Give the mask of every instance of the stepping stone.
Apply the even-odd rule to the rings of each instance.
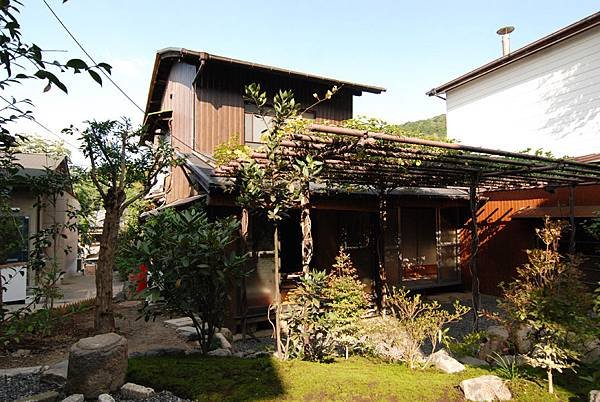
[[[45,366],[32,366],[30,367],[22,367],[7,369],[0,369],[0,377],[2,376],[11,377],[21,375],[28,375],[37,374],[43,371],[49,367]]]
[[[511,392],[506,386],[501,378],[491,375],[486,375],[466,380],[465,380],[460,383],[460,387],[464,394],[466,399],[472,401],[490,401],[501,400],[499,401],[510,400],[512,397]]]
[[[48,391],[41,393],[25,397],[26,398],[19,399],[14,402],[54,402],[58,400],[59,396],[58,392],[54,391]]]
[[[62,402],[84,402],[85,400],[83,394],[73,394],[62,400]]]
[[[102,394],[98,396],[98,402],[115,402],[115,400],[111,395],[107,394]]]
[[[166,327],[176,329],[182,327],[193,327],[193,321],[191,318],[187,317],[182,317],[180,318],[170,319],[163,322]]]

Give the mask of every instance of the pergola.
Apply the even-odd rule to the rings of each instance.
[[[479,285],[476,260],[479,245],[477,221],[478,192],[505,190],[570,187],[569,208],[571,226],[574,228],[574,192],[576,186],[600,183],[600,166],[578,162],[567,158],[556,158],[497,150],[452,143],[332,126],[313,124],[301,133],[289,133],[281,142],[280,152],[291,159],[308,155],[323,163],[319,178],[331,187],[362,186],[373,189],[378,193],[380,222],[378,246],[379,262],[379,277],[375,279],[380,299],[385,296],[385,276],[382,235],[385,222],[386,196],[388,192],[400,187],[461,188],[469,191],[471,219],[471,244],[470,269],[472,280],[473,308],[476,313],[480,306]],[[216,169],[214,175],[234,179],[242,162],[238,160]],[[258,148],[251,156],[259,163],[267,163],[267,156]],[[574,254],[574,229],[570,239],[570,252]]]

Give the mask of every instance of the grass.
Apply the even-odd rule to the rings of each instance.
[[[271,400],[302,401],[456,401],[464,400],[458,385],[462,380],[495,372],[487,369],[471,368],[456,374],[445,374],[435,370],[411,370],[401,364],[386,363],[365,358],[353,358],[347,361],[342,360],[329,364],[294,361],[284,362],[269,358],[251,359],[227,358],[207,358],[195,356],[174,357],[146,357],[131,359],[129,363],[128,381],[152,387],[157,390],[168,390],[179,396],[202,401],[267,401]],[[518,379],[509,383],[514,399],[518,401],[544,401],[548,400],[569,401],[578,400],[579,396],[559,385],[555,391],[557,397],[552,397],[545,392],[545,383]]]

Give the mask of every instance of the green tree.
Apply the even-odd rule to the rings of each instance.
[[[527,325],[531,330],[529,337],[534,346],[533,351],[526,357],[530,365],[546,369],[549,393],[553,393],[553,372],[574,367],[579,355],[579,346],[583,344],[586,336],[598,329],[598,324],[589,319],[593,306],[592,297],[580,279],[579,262],[575,255],[564,259],[557,251],[562,232],[567,225],[564,221],[553,221],[546,217],[544,227],[535,231],[543,244],[541,249],[526,250],[529,262],[518,268],[516,279],[504,287],[504,297],[498,304],[514,324]]]
[[[124,212],[129,206],[146,195],[155,184],[160,173],[165,173],[169,167],[176,163],[173,150],[169,144],[161,139],[156,146],[139,143],[144,129],[133,129],[127,118],[120,121],[112,120],[100,122],[94,121],[88,122],[88,127],[81,132],[72,127],[63,131],[69,134],[79,133],[82,143],[82,151],[90,163],[90,177],[102,200],[102,206],[106,212],[101,235],[99,256],[96,272],[96,301],[95,330],[102,332],[113,331],[115,324],[112,303],[112,282],[120,223]],[[127,190],[135,187],[140,184],[139,191],[128,195]]]
[[[140,262],[147,266],[150,277],[147,293],[153,302],[145,305],[143,312],[146,319],[167,313],[174,313],[191,318],[198,335],[199,342],[203,353],[208,353],[215,331],[222,327],[227,310],[229,291],[240,283],[241,278],[247,274],[244,269],[245,256],[241,256],[232,251],[231,245],[237,238],[240,223],[233,217],[218,219],[211,223],[204,211],[193,209],[178,211],[169,209],[149,218],[142,228],[142,232],[132,254],[138,256]]]

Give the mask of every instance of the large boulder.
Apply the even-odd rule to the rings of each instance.
[[[486,332],[487,341],[481,345],[479,352],[477,357],[484,360],[488,359],[492,355],[496,353],[503,355],[508,346],[509,333],[507,329],[502,326],[489,326]]]
[[[600,361],[600,339],[593,340],[584,342],[584,349],[585,351],[582,360],[584,363],[591,364],[595,362]]]
[[[454,373],[459,372],[465,370],[464,365],[459,362],[455,359],[450,356],[446,351],[442,349],[432,354],[429,358],[431,363],[438,369],[446,373]]]
[[[489,363],[484,360],[479,359],[471,356],[464,356],[459,358],[458,357],[458,361],[464,364],[476,367],[482,367],[489,366]]]
[[[68,360],[65,360],[56,364],[52,366],[48,369],[43,372],[41,377],[41,381],[59,387],[64,387],[67,381],[68,367]]]
[[[78,393],[84,395],[87,400],[97,398],[101,394],[115,392],[124,384],[127,368],[127,339],[115,333],[109,333],[81,339],[70,348],[67,381],[67,393],[72,394]]]
[[[589,394],[589,402],[600,402],[600,390],[591,390]]]
[[[499,401],[510,400],[512,397],[510,391],[499,377],[491,375],[485,375],[476,378],[465,380],[460,383],[460,387],[464,394],[466,399],[472,401],[490,401],[501,400]]]

